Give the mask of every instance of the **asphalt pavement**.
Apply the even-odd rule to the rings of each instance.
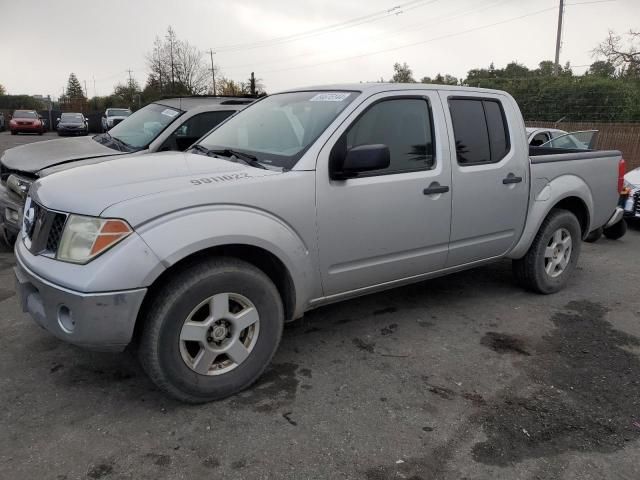
[[[131,354],[105,354],[85,351],[54,339],[19,310],[13,286],[13,254],[0,253],[0,478],[5,479],[337,479],[640,479],[640,230],[631,230],[622,240],[585,244],[574,277],[566,290],[548,297],[526,292],[514,285],[508,261],[318,309],[287,328],[272,366],[255,386],[228,400],[199,406],[186,406],[165,397],[144,375]],[[28,138],[0,133],[0,149]]]

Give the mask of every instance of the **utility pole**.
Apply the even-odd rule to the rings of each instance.
[[[256,94],[256,84],[255,79],[254,72],[251,72],[250,79],[250,94],[253,96],[257,95]]]
[[[215,97],[216,93],[215,72],[214,68],[213,57],[215,53],[211,48],[210,51],[211,64],[212,82],[213,94]]]
[[[560,65],[559,60],[561,44],[562,29],[564,10],[564,0],[559,0],[559,10],[557,32],[556,46],[555,53],[554,73],[557,77],[560,71]]]
[[[127,71],[129,75],[129,84],[130,86],[133,82],[132,81],[132,73],[131,69],[128,69]]]
[[[88,92],[86,82],[86,80],[83,80],[84,84],[85,97],[86,96],[88,99]]]

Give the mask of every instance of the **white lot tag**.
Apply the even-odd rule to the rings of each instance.
[[[176,116],[178,113],[177,111],[170,109],[166,109],[162,111],[161,114],[168,116],[172,118]]]
[[[327,92],[325,93],[320,93],[311,98],[309,101],[337,102],[340,102],[347,98],[351,94],[347,92]]]

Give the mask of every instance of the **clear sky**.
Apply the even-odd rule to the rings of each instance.
[[[145,54],[150,51],[155,36],[164,34],[168,25],[172,25],[178,36],[204,50],[215,49],[214,60],[225,76],[237,80],[245,80],[253,70],[269,92],[303,85],[390,79],[394,62],[408,62],[417,79],[442,72],[464,77],[469,69],[488,66],[492,60],[498,68],[513,60],[534,68],[541,59],[553,59],[554,53],[559,0],[235,0],[109,0],[105,1],[39,0],[24,1],[0,0],[2,39],[0,43],[0,81],[11,94],[39,94],[59,96],[71,71],[87,86],[89,96],[110,94],[115,84],[126,79],[128,68],[143,86],[147,75]],[[575,66],[589,65],[593,60],[590,52],[612,29],[622,33],[632,28],[640,29],[640,0],[567,0],[561,62],[569,61]],[[583,73],[585,67],[575,67],[574,72]]]

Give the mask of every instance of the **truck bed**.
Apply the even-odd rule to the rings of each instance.
[[[545,187],[567,189],[567,195],[571,196],[571,190],[577,185],[586,185],[588,189],[588,195],[591,199],[591,205],[587,205],[591,213],[590,224],[592,230],[603,225],[608,221],[612,214],[610,206],[616,204],[618,197],[617,187],[618,177],[618,163],[622,157],[620,151],[610,150],[611,151],[567,149],[544,147],[530,147],[529,151],[531,167],[531,196],[530,201],[540,201],[545,196],[540,194]]]

